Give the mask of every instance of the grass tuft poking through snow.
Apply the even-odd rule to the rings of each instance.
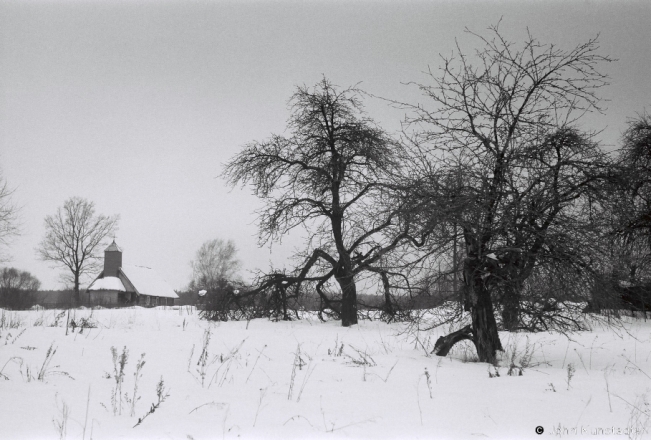
[[[147,417],[155,412],[160,406],[169,396],[169,390],[165,389],[164,381],[162,376],[156,387],[157,402],[153,403],[152,404],[148,412],[143,416],[139,418],[137,422],[134,426],[134,428],[140,425]]]
[[[643,433],[647,433],[648,434],[651,423],[651,409],[649,405],[648,397],[648,393],[644,393],[637,396],[637,397],[633,404],[630,404],[630,416],[627,424],[632,428],[629,431],[629,439],[634,440],[641,438]]]
[[[433,399],[432,390],[431,377],[426,367],[424,371],[424,375],[426,378],[426,382],[429,392],[430,399]]]
[[[47,373],[48,373],[49,365],[56,352],[56,348],[54,348],[54,342],[52,342],[46,353],[46,355],[40,370],[38,374],[38,380],[43,381]]]
[[[66,311],[64,310],[54,316],[54,320],[52,322],[49,326],[52,327],[59,327],[60,323],[62,322],[66,315]]]
[[[22,326],[24,326],[24,322],[21,316],[18,312],[14,311],[5,311],[3,308],[0,313],[0,330],[5,329],[17,329]]]
[[[287,399],[292,401],[292,396],[294,388],[294,384],[296,376],[296,371],[297,367],[300,371],[305,364],[301,356],[301,346],[299,343],[294,354],[294,359],[292,365],[292,369],[289,386],[288,395]]]
[[[119,354],[116,348],[112,346],[111,351],[114,370],[113,371],[113,379],[116,381],[111,395],[111,404],[114,415],[122,415],[122,385],[124,381],[125,372],[125,368],[128,361],[128,350],[125,345],[121,354]]]
[[[67,429],[68,421],[70,414],[70,410],[66,402],[63,400],[59,402],[55,395],[56,403],[56,407],[58,411],[58,417],[53,418],[53,422],[57,433],[60,440],[66,439],[67,434]]]
[[[127,395],[127,402],[131,404],[130,416],[132,417],[135,416],[135,411],[136,403],[140,400],[140,396],[138,394],[138,386],[139,380],[142,376],[141,372],[146,362],[144,359],[146,353],[142,353],[141,356],[136,365],[136,370],[134,374],[134,388],[132,396],[129,399]]]
[[[571,386],[571,381],[574,376],[575,372],[576,371],[573,363],[569,363],[567,366],[567,380],[566,378],[567,384],[567,390],[569,390]]]
[[[73,380],[75,379],[71,375],[64,371],[59,370],[59,365],[54,366],[50,368],[50,364],[55,355],[58,349],[54,347],[54,341],[53,341],[47,351],[44,359],[40,369],[37,376],[37,380],[43,382],[47,376],[58,374],[65,376]],[[26,368],[28,381],[31,381],[32,379],[31,369],[28,367]]]
[[[208,359],[209,355],[209,347],[211,335],[211,329],[207,328],[204,332],[202,340],[202,351],[198,359],[196,368],[196,372],[198,373],[202,387],[205,385],[205,380],[207,373],[207,368],[209,365]]]

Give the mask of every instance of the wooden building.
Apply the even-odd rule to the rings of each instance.
[[[89,286],[85,293],[85,300],[88,305],[95,306],[100,305],[109,307],[139,305],[144,306],[173,305],[178,296],[171,286],[150,267],[122,265],[122,251],[114,241],[105,249],[104,269]]]

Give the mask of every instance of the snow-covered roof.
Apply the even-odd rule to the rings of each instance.
[[[142,266],[124,266],[120,269],[121,273],[136,290],[138,294],[141,294],[160,297],[174,298],[178,298],[178,296],[171,286],[155,271],[150,268]]]
[[[117,277],[109,277],[100,278],[96,279],[88,288],[88,290],[109,290],[126,291],[126,290],[121,280]]]

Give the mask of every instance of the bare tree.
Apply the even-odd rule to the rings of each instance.
[[[94,203],[79,197],[72,197],[64,202],[63,207],[59,207],[56,214],[45,218],[46,235],[36,249],[37,253],[42,260],[54,262],[57,266],[61,266],[68,269],[70,273],[64,277],[74,285],[74,299],[77,303],[81,303],[80,288],[80,282],[84,276],[97,271],[100,267],[99,262],[105,239],[116,231],[119,215],[110,216],[95,213]]]
[[[10,243],[12,238],[18,235],[19,232],[17,224],[17,213],[18,209],[11,199],[13,191],[8,185],[4,178],[0,173],[0,257],[0,261],[7,261],[8,257],[5,253],[5,249]]]
[[[647,257],[651,257],[651,115],[645,112],[630,120],[622,140],[622,146],[618,162],[620,169],[620,177],[618,181],[621,198],[620,203],[616,207],[619,224],[615,229],[618,235],[624,237],[627,242],[642,241],[647,241]]]
[[[589,219],[590,194],[607,167],[608,161],[590,135],[579,131],[574,124],[587,111],[600,109],[596,91],[606,84],[607,78],[596,70],[596,64],[610,59],[597,54],[598,46],[595,38],[568,51],[541,43],[530,35],[520,47],[506,40],[495,25],[487,37],[476,34],[481,46],[472,58],[457,48],[456,57],[444,58],[440,74],[428,72],[433,85],[417,85],[433,106],[402,104],[415,113],[408,121],[417,133],[411,138],[422,164],[420,177],[414,180],[421,190],[420,198],[430,201],[423,220],[435,224],[442,221],[454,226],[454,233],[464,244],[463,279],[463,302],[473,324],[439,343],[438,352],[443,355],[459,339],[472,339],[481,361],[491,362],[502,348],[497,331],[496,306],[501,308],[502,323],[506,329],[517,329],[522,323],[524,282],[541,263],[561,260],[579,267],[585,263],[573,237],[564,228],[577,225],[580,218]]]
[[[608,232],[602,240],[607,253],[600,263],[599,272],[599,281],[593,290],[590,310],[619,317],[619,309],[628,308],[648,311],[651,298],[651,116],[644,111],[628,121],[627,127],[623,134],[614,174],[609,181],[610,198],[603,205],[603,215],[606,219]]]
[[[20,308],[24,308],[30,305],[34,302],[34,296],[41,286],[40,281],[33,276],[28,272],[24,271],[20,271],[14,268],[3,268],[0,272],[0,306],[5,307],[10,307],[15,309]]]
[[[241,262],[237,258],[237,250],[235,244],[232,240],[225,241],[220,239],[213,239],[203,243],[197,252],[195,259],[191,263],[193,273],[193,277],[190,286],[191,290],[205,289],[209,292],[214,291],[226,281],[230,280],[236,276],[237,272],[241,266]]]
[[[340,90],[325,78],[313,88],[298,87],[290,101],[291,115],[287,124],[291,134],[287,137],[275,135],[267,140],[246,145],[243,150],[226,164],[223,175],[231,185],[250,184],[266,205],[259,212],[259,235],[261,244],[278,240],[299,226],[304,227],[309,237],[305,251],[296,257],[303,261],[295,270],[287,274],[278,272],[261,278],[261,284],[249,294],[269,288],[284,295],[289,287],[298,293],[304,281],[313,284],[325,306],[341,318],[343,327],[357,323],[357,298],[356,277],[379,262],[383,256],[409,238],[409,223],[401,213],[400,199],[394,196],[390,174],[399,168],[401,146],[364,115],[359,89],[351,88]]]

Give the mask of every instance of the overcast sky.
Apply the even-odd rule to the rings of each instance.
[[[37,259],[34,250],[44,234],[43,219],[73,195],[93,200],[99,213],[122,216],[116,242],[123,248],[123,263],[152,266],[177,289],[186,286],[191,274],[189,263],[203,241],[214,238],[234,239],[246,270],[282,265],[298,242],[292,239],[270,249],[257,247],[254,209],[259,205],[249,189],[230,191],[218,176],[222,165],[246,143],[283,133],[288,115],[286,103],[297,84],[313,85],[324,75],[340,86],[357,84],[370,93],[416,103],[422,98],[403,82],[426,81],[423,70],[439,66],[439,54],[450,54],[456,39],[462,47],[471,50],[478,42],[463,32],[465,27],[481,32],[502,18],[501,29],[507,37],[521,42],[528,28],[537,39],[569,49],[600,33],[601,53],[620,60],[600,67],[611,76],[611,85],[600,94],[610,100],[606,114],[587,117],[584,128],[603,131],[599,138],[607,148],[615,147],[628,117],[651,107],[651,2],[595,1],[555,2],[550,1],[360,2],[225,2],[201,1],[0,1],[0,166],[20,208],[22,233],[8,250],[14,259],[6,264],[33,273],[46,288],[60,288],[58,271]],[[401,115],[381,101],[366,101],[368,113],[390,131],[398,128]]]

